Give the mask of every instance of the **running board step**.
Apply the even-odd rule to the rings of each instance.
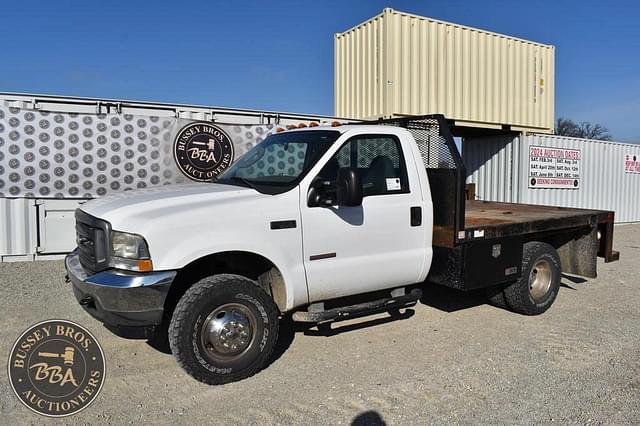
[[[386,298],[364,303],[347,306],[321,311],[307,312],[309,311],[298,311],[292,314],[293,321],[316,323],[330,321],[337,321],[350,319],[377,313],[396,308],[404,308],[414,306],[422,296],[422,291],[418,288],[413,288],[410,293],[401,296]]]

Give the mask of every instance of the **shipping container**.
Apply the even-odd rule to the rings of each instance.
[[[334,121],[334,117],[267,111],[133,101],[22,94],[0,93],[0,262],[54,257],[72,250],[75,245],[74,212],[79,205],[90,199],[133,189],[194,181],[187,168],[180,166],[177,156],[178,136],[191,126],[203,123],[226,134],[230,151],[227,166],[277,128],[294,125]],[[262,167],[288,168],[287,158],[270,158]],[[221,157],[213,146],[208,154]],[[206,142],[196,142],[206,150]],[[213,176],[203,176],[202,181]]]
[[[475,183],[477,199],[483,200],[591,209],[614,210],[616,223],[640,222],[640,145],[607,141],[581,139],[553,135],[531,134],[520,134],[491,137],[465,138],[462,145],[463,158],[466,168],[468,183]]]
[[[335,36],[335,115],[366,119],[383,117],[440,113],[455,121],[455,126],[534,131],[551,134],[554,124],[554,46],[542,44],[455,24],[384,8],[382,13],[359,25]]]

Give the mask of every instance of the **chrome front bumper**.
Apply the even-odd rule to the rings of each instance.
[[[147,273],[139,273],[116,270],[103,271],[89,277],[80,264],[78,253],[74,251],[65,258],[65,264],[68,276],[68,280],[72,283],[75,296],[82,307],[92,316],[102,322],[115,333],[124,337],[139,338],[147,338],[162,321],[165,300],[170,287],[176,275],[176,271],[166,271]]]

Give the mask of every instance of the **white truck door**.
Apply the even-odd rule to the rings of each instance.
[[[345,141],[317,175],[322,180],[335,182],[337,171],[339,167],[355,167],[362,177],[364,197],[362,205],[357,207],[308,207],[306,199],[308,187],[301,186],[301,207],[304,261],[310,301],[317,301],[414,283],[418,281],[431,248],[427,237],[425,219],[431,217],[431,212],[426,214],[412,152],[408,145],[410,141],[402,141],[395,134],[368,134],[354,136]],[[421,213],[422,219],[421,224],[416,218]]]

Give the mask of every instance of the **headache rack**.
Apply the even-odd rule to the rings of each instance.
[[[362,122],[363,124],[388,125],[402,127],[411,132],[418,146],[429,180],[432,199],[434,207],[434,219],[433,246],[453,248],[460,242],[459,237],[464,239],[465,219],[465,169],[460,155],[456,147],[446,119],[442,114],[403,117]]]

